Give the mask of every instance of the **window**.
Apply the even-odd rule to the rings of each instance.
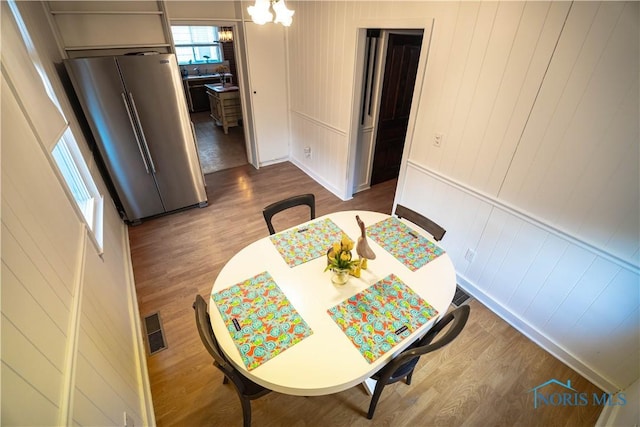
[[[90,231],[90,235],[99,252],[102,253],[103,245],[103,197],[98,190],[93,178],[83,157],[71,129],[67,123],[66,129],[60,139],[53,148],[50,154],[62,177],[61,182],[66,186],[68,193],[74,201],[80,212],[83,221]],[[68,123],[49,79],[18,9],[14,1],[9,1],[8,3],[18,26],[32,63],[41,78],[48,96],[59,111],[64,120]]]
[[[213,62],[211,63],[222,62],[223,56],[220,47],[218,32],[218,27],[212,26],[176,26],[171,26],[174,43],[179,64],[195,64]]]
[[[61,139],[56,144],[52,151],[52,155],[69,189],[89,228],[95,233],[97,229],[101,228],[103,199],[96,186],[75,140],[70,128],[67,128]],[[102,236],[96,238],[102,247]]]

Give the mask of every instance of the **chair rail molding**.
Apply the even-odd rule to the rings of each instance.
[[[486,193],[479,191],[441,173],[432,170],[412,160],[408,160],[407,165],[442,182],[466,193],[515,216],[576,245],[581,247],[635,274],[640,274],[640,265],[636,265],[585,240],[568,232],[547,223],[542,219],[537,217],[533,214],[529,213]]]

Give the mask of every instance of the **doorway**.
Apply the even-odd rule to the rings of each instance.
[[[424,40],[424,35],[429,34],[430,24],[426,23],[413,28],[387,29],[360,29],[358,68],[361,67],[360,75],[362,83],[357,114],[359,123],[356,138],[351,182],[353,194],[367,189],[374,185],[399,177],[406,140],[411,134],[409,121],[412,109],[413,94],[416,90],[419,76],[423,76],[425,70],[426,52],[422,47],[429,40]]]
[[[179,60],[184,89],[197,142],[198,154],[203,173],[207,174],[243,165],[248,163],[247,145],[238,93],[241,88],[239,72],[240,65],[236,59],[236,44],[239,34],[235,25],[223,26],[216,22],[206,22],[196,23],[171,21],[171,29],[176,55]],[[218,91],[224,87],[225,91]]]
[[[244,130],[242,125],[228,128],[228,133],[225,133],[221,126],[217,126],[209,111],[190,113],[191,119],[194,126],[198,145],[198,152],[203,174],[207,174],[243,165],[248,163]]]
[[[198,142],[198,150],[203,173],[207,174],[247,164],[248,160],[246,145],[247,145],[244,125],[245,121],[241,118],[225,129],[214,117],[213,112],[216,108],[216,103],[211,101],[207,90],[203,88],[202,93],[204,98],[202,104],[196,109],[194,100],[194,110],[191,114],[191,120],[194,125],[196,135]],[[238,62],[236,58],[236,48],[237,32],[234,27],[227,27],[234,38],[228,41],[219,43],[222,54],[222,58],[228,65],[230,75],[226,79],[229,83],[242,89],[238,72]],[[233,109],[232,114],[236,114],[234,106],[224,106],[225,110]]]
[[[391,32],[388,37],[379,110],[378,115],[370,186],[398,177],[401,163],[418,66],[423,35],[401,34]]]

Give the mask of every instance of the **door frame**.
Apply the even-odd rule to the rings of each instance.
[[[423,30],[423,36],[409,119],[398,180],[397,188],[401,188],[404,182],[408,155],[413,144],[416,116],[421,101],[420,96],[424,83],[429,50],[434,23],[433,17],[425,19],[411,19],[399,21],[392,19],[369,19],[360,21],[357,25],[355,70],[353,85],[351,123],[349,135],[350,144],[348,148],[347,171],[345,194],[344,200],[352,199],[354,192],[354,188],[360,126],[361,105],[363,93],[364,69],[367,29],[377,28],[387,33],[384,37],[383,46],[386,54],[386,40],[389,31],[398,30]],[[375,80],[376,106],[375,112],[373,142],[375,137],[382,83],[382,78]],[[371,147],[369,163],[368,182],[370,182],[371,163],[373,162],[373,147]],[[399,193],[396,191],[396,200]]]
[[[254,168],[259,169],[257,154],[257,144],[253,129],[253,120],[250,96],[248,75],[247,68],[246,39],[244,31],[244,23],[240,20],[218,19],[214,18],[198,19],[185,19],[168,17],[167,21],[169,28],[169,35],[171,35],[171,25],[183,25],[228,27],[232,27],[234,39],[234,52],[236,60],[236,67],[237,71],[236,82],[238,82],[241,101],[241,105],[243,125],[243,130],[247,160]],[[171,36],[171,48],[173,53],[175,53],[175,44]]]
[[[382,105],[382,92],[385,80],[389,42],[391,35],[409,35],[424,38],[423,30],[419,29],[403,30],[405,29],[383,29],[381,32],[381,40],[379,53],[379,64],[376,71],[379,75],[373,77],[376,79],[374,88],[372,92],[376,94],[373,121],[371,125],[373,129],[370,144],[371,144],[366,183],[368,188],[370,187],[374,171],[375,158],[376,154],[377,139],[380,123],[380,112]],[[406,141],[406,133],[403,144],[403,151]],[[410,104],[413,105],[413,97]],[[414,89],[417,82],[414,82]]]

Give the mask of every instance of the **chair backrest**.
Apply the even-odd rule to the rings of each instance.
[[[296,195],[271,204],[263,209],[263,215],[268,228],[271,235],[275,234],[275,230],[272,224],[272,217],[276,214],[282,211],[296,206],[307,205],[310,209],[310,219],[315,219],[315,195],[309,192],[308,194]]]
[[[446,230],[438,224],[426,217],[402,205],[398,204],[395,209],[395,213],[398,218],[404,218],[413,223],[421,227],[433,236],[434,240],[439,241],[444,237]]]
[[[214,359],[214,365],[216,366],[231,379],[237,375],[235,368],[228,361],[220,349],[212,329],[209,316],[207,312],[207,304],[203,298],[197,294],[193,306],[195,313],[195,318],[198,331],[201,339],[205,347]]]
[[[420,340],[397,356],[387,365],[380,371],[379,378],[385,378],[384,382],[403,366],[417,361],[416,359],[425,354],[432,352],[441,348],[452,342],[461,332],[465,326],[469,317],[470,309],[469,305],[463,305],[448,313],[437,322]],[[439,336],[440,332],[451,323],[453,324],[446,332]],[[433,340],[438,337],[436,341]]]

